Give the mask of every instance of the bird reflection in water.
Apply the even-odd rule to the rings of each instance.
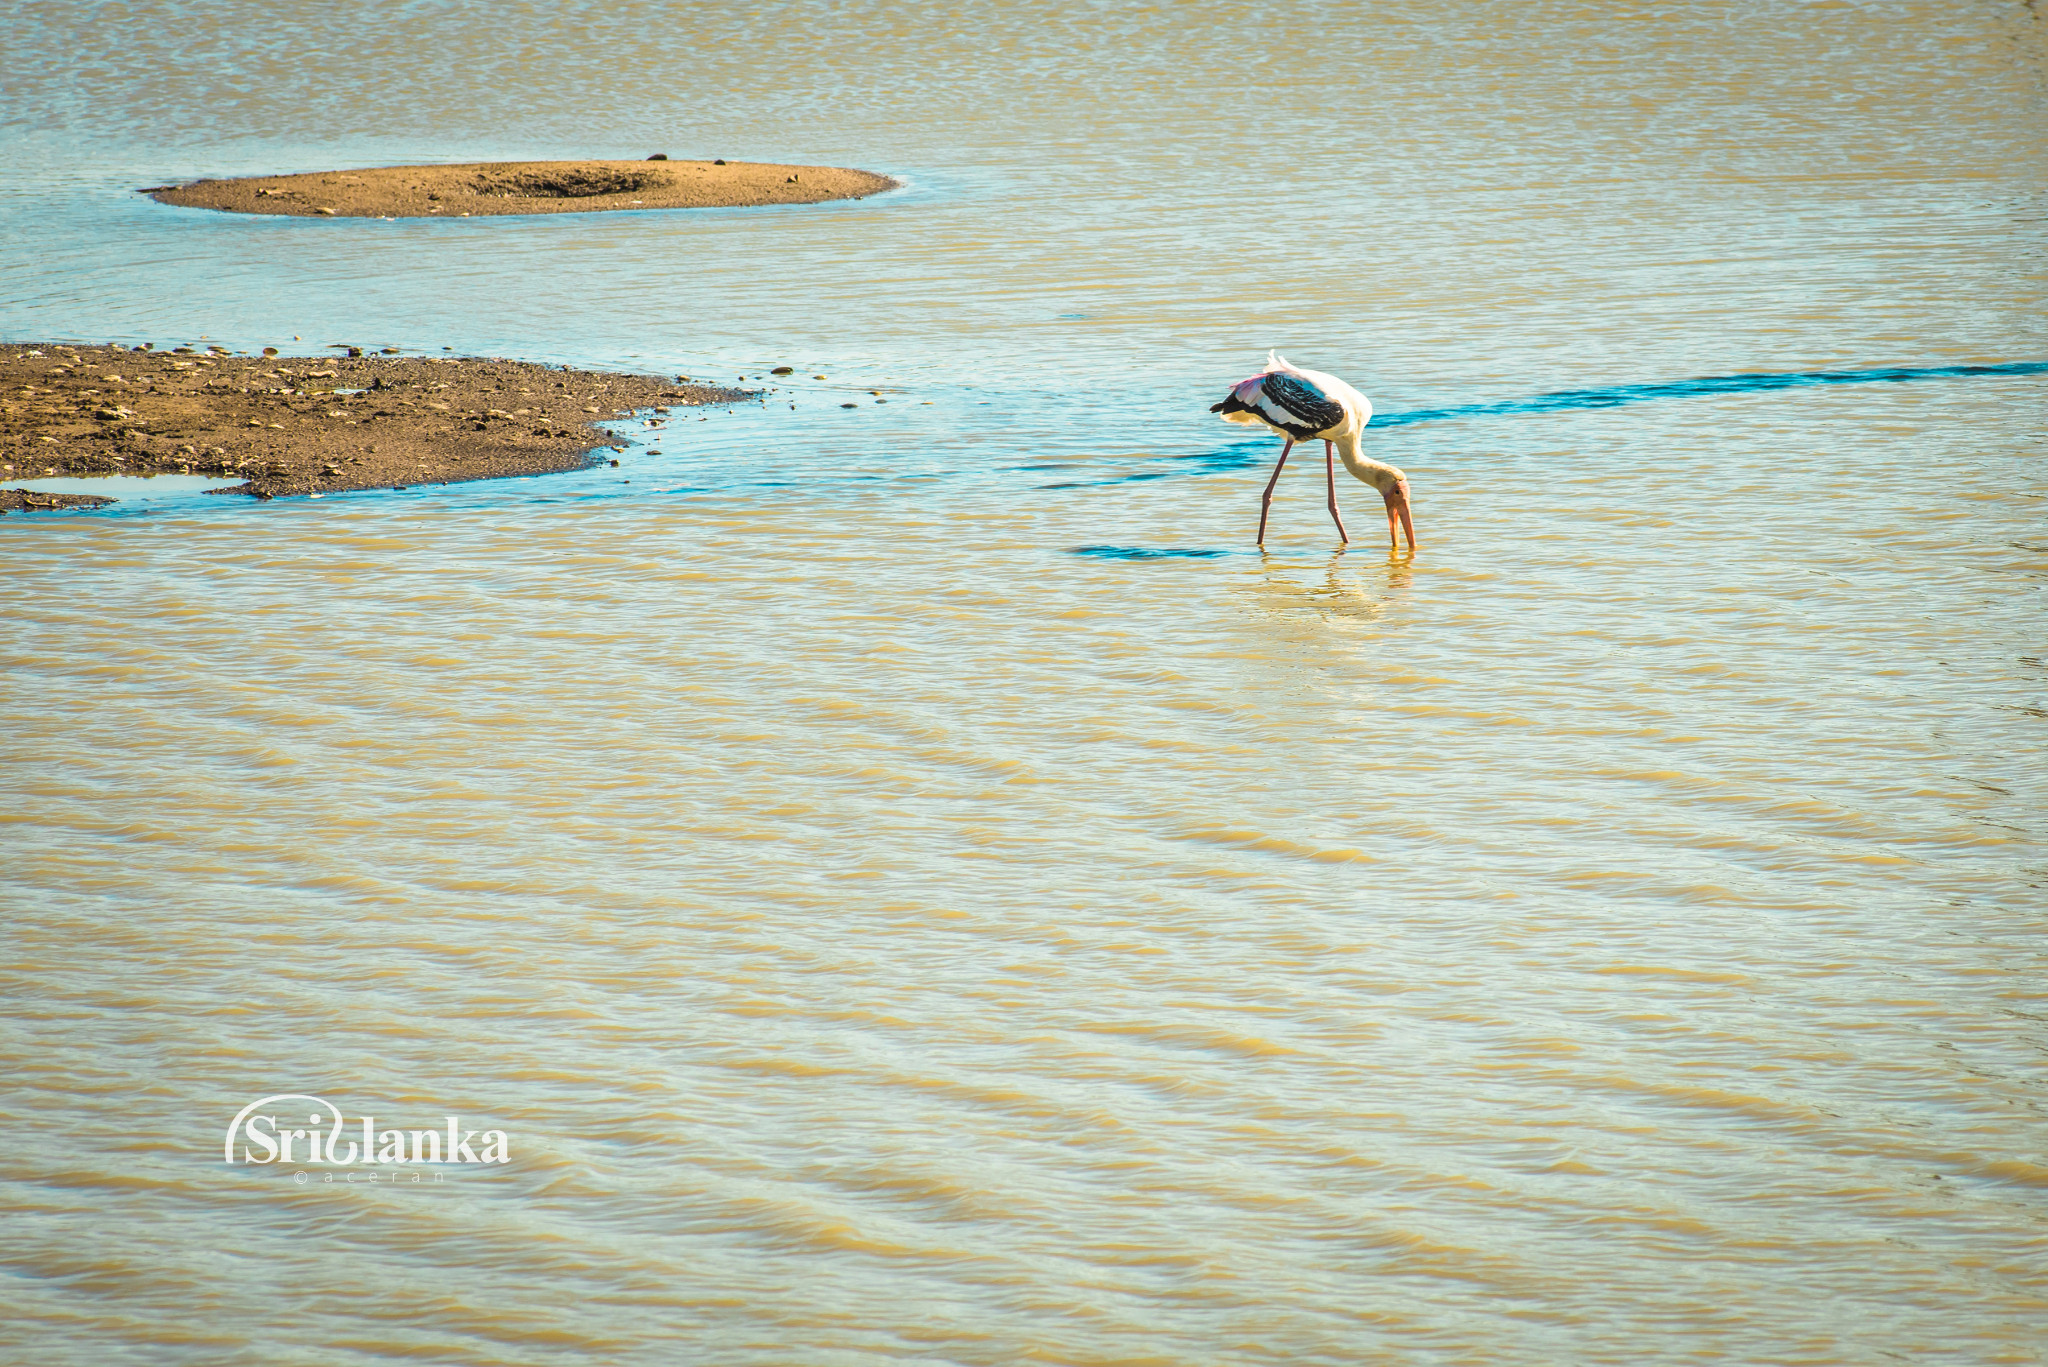
[[[1413,573],[1407,555],[1389,555],[1383,592],[1367,589],[1360,571],[1369,572],[1370,562],[1347,564],[1347,553],[1340,548],[1323,563],[1321,584],[1308,583],[1288,572],[1292,568],[1269,552],[1262,555],[1264,573],[1260,582],[1262,604],[1271,610],[1293,612],[1312,610],[1327,619],[1369,624],[1381,622],[1393,600],[1404,595],[1411,586]]]

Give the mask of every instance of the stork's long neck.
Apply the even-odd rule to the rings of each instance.
[[[1352,431],[1333,438],[1335,450],[1349,471],[1359,480],[1371,485],[1384,496],[1405,478],[1405,473],[1396,467],[1364,456],[1360,448],[1360,431]]]

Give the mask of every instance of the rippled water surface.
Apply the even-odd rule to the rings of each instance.
[[[2025,3],[981,7],[386,4],[362,9],[27,3],[0,44],[0,337],[401,347],[728,378],[799,367],[765,402],[622,431],[618,470],[263,505],[192,494],[1,519],[0,1000],[0,1346],[23,1362],[2027,1363],[2048,1343],[2048,1127],[2043,1126],[2044,644],[2048,23]],[[857,165],[904,178],[889,196],[822,208],[384,223],[220,217],[148,203],[135,188],[209,173],[652,152]],[[1204,411],[1273,347],[1358,383],[1384,414],[1367,447],[1411,476],[1421,552],[1389,556],[1369,489],[1346,481],[1352,546],[1337,543],[1313,459],[1283,477],[1265,552],[1250,537],[1275,444]],[[503,1129],[513,1161],[374,1183],[367,1168],[222,1163],[236,1111],[284,1092],[394,1124]]]

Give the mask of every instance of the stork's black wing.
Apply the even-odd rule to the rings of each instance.
[[[1275,371],[1262,376],[1260,408],[1267,410],[1265,416],[1276,425],[1301,440],[1340,425],[1344,419],[1344,409],[1313,383],[1297,376]]]
[[[1342,406],[1309,381],[1283,372],[1270,371],[1258,377],[1256,390],[1242,385],[1209,411],[1224,414],[1246,413],[1297,440],[1305,440],[1342,423],[1345,415]],[[1248,392],[1251,396],[1249,403],[1238,396]]]

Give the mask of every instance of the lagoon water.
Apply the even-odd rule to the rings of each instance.
[[[1741,1363],[2042,1362],[2048,1337],[2048,1129],[2043,1119],[2045,375],[1898,373],[2048,360],[2048,25],[2029,3],[1476,4],[673,8],[390,3],[336,21],[271,5],[21,6],[0,49],[0,336],[299,349],[351,342],[733,379],[798,366],[762,403],[626,428],[618,470],[261,505],[199,494],[0,520],[0,945],[0,1346],[35,1363]],[[263,220],[154,206],[135,187],[214,173],[652,152],[856,165],[904,177],[895,194],[824,208],[418,222]],[[1266,552],[1250,540],[1274,443],[1204,411],[1272,348],[1353,380],[1396,420],[1367,443],[1413,482],[1421,552],[1391,558],[1370,490],[1342,488],[1355,541],[1336,543],[1312,458],[1283,478]],[[337,1168],[224,1165],[223,1132],[248,1102],[305,1092],[382,1123],[504,1129],[513,1161],[404,1185]],[[1674,381],[1821,372],[1835,384]]]

